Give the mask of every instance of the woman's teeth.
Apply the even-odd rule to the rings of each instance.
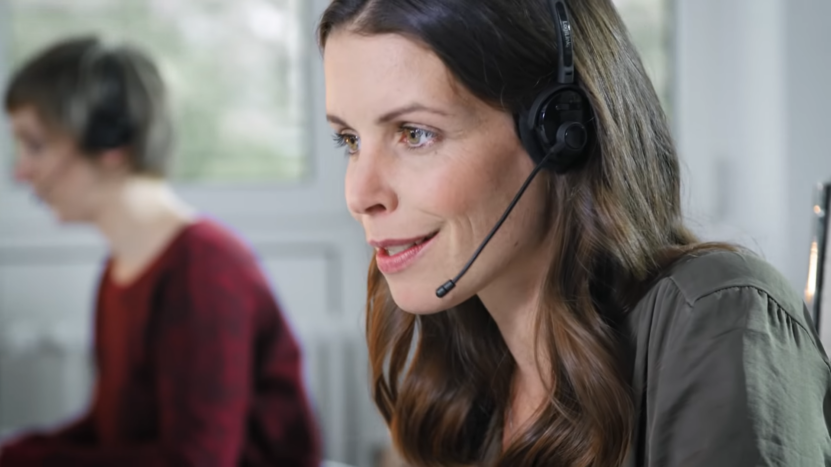
[[[425,242],[426,241],[433,237],[429,236],[421,239],[415,242],[409,244],[384,248],[388,256],[393,256],[407,250],[408,249]]]
[[[390,256],[393,256],[402,252],[416,245],[416,243],[411,243],[411,244],[385,248],[386,253]]]

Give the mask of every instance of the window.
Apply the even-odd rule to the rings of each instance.
[[[640,53],[646,69],[667,112],[671,112],[671,82],[672,78],[671,39],[672,17],[671,0],[613,0],[627,27],[634,42]]]
[[[309,175],[309,147],[307,135],[308,99],[305,53],[312,31],[303,29],[304,9],[309,0],[3,0],[8,2],[5,28],[7,51],[12,66],[16,66],[33,53],[52,42],[71,34],[95,33],[106,39],[128,41],[139,46],[151,55],[159,66],[170,91],[177,129],[177,150],[173,176],[178,181],[236,183],[297,181]]]
[[[313,46],[311,28],[304,27],[309,0],[0,0],[6,2],[2,30],[6,35],[7,55],[13,67],[49,43],[72,34],[95,33],[109,39],[130,41],[150,53],[159,65],[170,90],[177,128],[177,154],[172,176],[179,181],[206,183],[245,183],[298,181],[309,176],[311,139],[308,129],[310,106],[306,54]],[[627,24],[662,101],[669,108],[671,71],[669,31],[671,14],[669,0],[613,0]]]

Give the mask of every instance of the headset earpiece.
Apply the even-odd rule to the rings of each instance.
[[[556,154],[552,154],[545,166],[557,173],[563,173],[580,162],[590,152],[594,134],[592,123],[593,115],[589,101],[581,89],[573,85],[557,85],[546,90],[539,95],[528,111],[520,114],[517,123],[520,138],[526,150],[535,163],[540,163],[546,155],[556,147],[561,148]]]
[[[539,164],[548,153],[555,150],[546,163],[546,167],[558,173],[564,173],[587,158],[592,149],[595,138],[593,124],[594,115],[590,101],[583,90],[574,83],[573,42],[571,27],[564,0],[550,0],[549,6],[556,26],[558,43],[558,58],[557,83],[540,92],[527,110],[520,111],[515,117],[518,135],[524,147],[535,163]]]
[[[105,50],[98,50],[87,65],[89,68],[82,78],[89,81],[81,85],[87,87],[92,100],[81,143],[84,150],[90,153],[96,153],[125,146],[131,142],[133,135],[133,127],[129,114],[127,99],[126,79],[122,65],[111,53]]]

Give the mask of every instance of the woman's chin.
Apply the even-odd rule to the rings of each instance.
[[[435,289],[427,286],[414,287],[412,284],[401,284],[397,286],[391,283],[390,286],[390,291],[395,304],[402,310],[409,313],[419,315],[427,315],[445,311],[457,305],[462,300],[452,298],[452,293],[442,299],[436,296]]]
[[[58,223],[65,224],[72,223],[75,221],[74,217],[69,213],[65,212],[65,211],[52,208],[53,217]]]
[[[74,224],[82,224],[90,222],[87,216],[77,215],[79,214],[61,210],[53,209],[52,212],[54,218],[57,223],[65,225]]]

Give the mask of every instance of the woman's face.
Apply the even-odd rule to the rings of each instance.
[[[60,220],[66,222],[92,222],[108,197],[105,187],[106,172],[101,165],[93,162],[82,154],[71,136],[47,126],[32,107],[25,107],[14,111],[10,115],[11,127],[18,146],[15,174],[16,179],[29,185],[37,197],[47,204]]]
[[[349,211],[364,227],[367,242],[375,248],[377,264],[387,281],[397,306],[414,314],[442,311],[490,288],[512,290],[511,285],[539,275],[529,265],[538,264],[544,237],[546,194],[543,178],[538,177],[474,264],[452,292],[440,300],[434,290],[459,272],[496,222],[534,166],[515,134],[512,116],[481,101],[456,82],[440,59],[432,51],[402,36],[388,34],[366,36],[339,29],[328,37],[324,54],[327,114],[338,144],[343,146],[349,160],[344,191]]]

